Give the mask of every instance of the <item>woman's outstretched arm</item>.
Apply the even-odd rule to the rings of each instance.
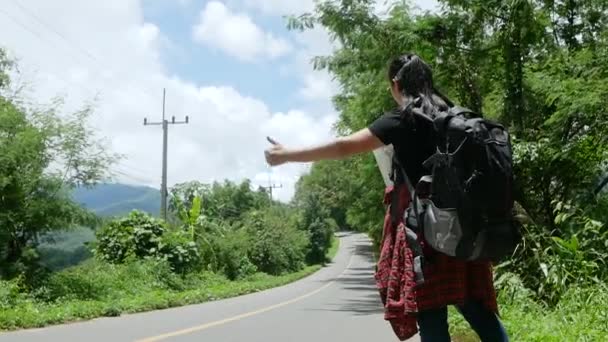
[[[267,138],[272,145],[265,153],[268,164],[275,166],[290,162],[311,162],[319,160],[334,159],[339,159],[361,153],[372,151],[385,145],[367,128],[345,137],[339,137],[328,143],[311,147],[295,149],[287,148],[270,138]]]

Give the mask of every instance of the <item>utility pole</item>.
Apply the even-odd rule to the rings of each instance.
[[[162,163],[162,169],[161,194],[161,203],[160,208],[161,212],[161,216],[165,221],[167,218],[167,198],[168,194],[167,185],[167,170],[168,130],[168,124],[189,124],[189,117],[185,115],[185,121],[175,121],[175,116],[173,116],[171,121],[166,120],[165,115],[165,108],[166,90],[167,89],[163,88],[163,95],[162,118],[162,122],[148,122],[146,117],[144,120],[144,126],[153,125],[161,125],[163,130],[163,149],[162,154],[163,158]]]
[[[268,189],[266,190],[270,192],[269,193],[271,201],[273,200],[273,189],[283,188],[282,187],[282,185],[275,185],[271,184],[268,186],[263,188]]]
[[[264,188],[267,192],[268,190],[270,197],[271,202],[273,198],[273,189],[275,189],[282,188],[282,184],[277,185],[273,184],[272,185],[271,178],[270,174],[269,172],[268,182],[268,186],[264,187],[261,188]]]

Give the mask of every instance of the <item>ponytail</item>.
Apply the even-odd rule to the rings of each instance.
[[[449,108],[454,107],[455,105],[450,99],[437,89],[438,88],[433,87],[433,91],[435,96],[439,97]]]

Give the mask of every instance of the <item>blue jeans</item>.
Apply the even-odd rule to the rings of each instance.
[[[507,342],[509,341],[505,330],[495,313],[488,310],[478,302],[468,302],[461,306],[457,306],[457,308],[480,338],[482,342]],[[451,341],[448,329],[448,313],[447,307],[443,308],[419,312],[418,317],[419,333],[421,338],[421,342],[449,342]]]

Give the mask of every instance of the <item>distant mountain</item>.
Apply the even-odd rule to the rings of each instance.
[[[76,265],[93,256],[89,246],[86,244],[95,240],[95,234],[93,229],[85,227],[80,227],[68,230],[51,232],[41,236],[40,243],[37,248],[40,258],[41,264],[52,270],[60,270],[70,266]]]
[[[92,188],[77,188],[73,194],[73,199],[102,217],[119,217],[124,216],[133,210],[140,210],[159,217],[160,197],[160,191],[150,187],[121,184],[101,184]],[[89,227],[80,227],[72,229],[52,232],[41,236],[40,244],[37,248],[40,256],[41,264],[52,270],[60,270],[80,263],[93,255],[87,243],[95,240],[95,234],[93,229]]]
[[[74,200],[103,217],[122,216],[127,214],[133,210],[138,210],[143,211],[155,216],[159,216],[160,200],[160,191],[151,187],[120,184],[101,184],[89,189],[85,188],[80,188],[76,189],[73,195]]]

